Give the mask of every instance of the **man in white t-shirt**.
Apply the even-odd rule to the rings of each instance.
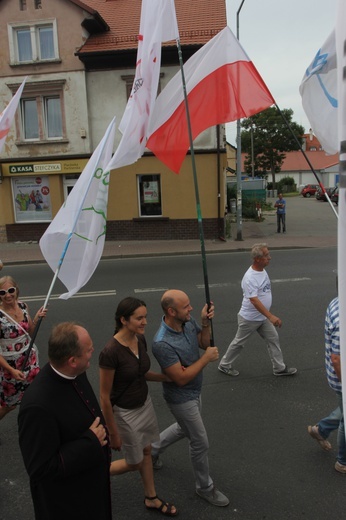
[[[282,320],[270,312],[272,301],[271,285],[269,277],[265,269],[269,264],[271,259],[267,244],[263,243],[253,245],[251,252],[253,263],[246,272],[242,280],[243,299],[241,308],[238,314],[238,329],[235,337],[229,346],[218,367],[219,370],[227,375],[234,376],[238,376],[239,372],[233,368],[233,363],[239,355],[249,337],[256,331],[266,342],[269,354],[273,367],[273,374],[276,376],[288,376],[293,375],[297,372],[297,368],[288,368],[284,363],[279,341],[279,336],[276,328],[282,326]]]

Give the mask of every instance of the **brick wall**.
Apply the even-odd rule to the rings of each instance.
[[[107,227],[106,240],[168,240],[199,239],[199,234],[197,219],[188,219],[176,220],[161,218],[163,219],[136,219],[125,221],[107,221]],[[6,224],[6,230],[7,240],[2,240],[10,242],[23,241],[39,241],[42,235],[48,227],[48,223],[36,223],[24,224]],[[205,239],[213,239],[219,237],[218,219],[203,219],[203,230]],[[0,243],[1,241],[1,228],[0,230]]]

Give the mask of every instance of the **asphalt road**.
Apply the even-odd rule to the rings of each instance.
[[[204,370],[203,415],[209,436],[211,474],[217,486],[229,496],[231,504],[225,509],[213,507],[198,497],[194,491],[194,481],[189,461],[187,441],[181,441],[163,455],[164,469],[155,473],[158,495],[177,504],[182,519],[199,519],[286,520],[290,519],[323,520],[333,517],[342,518],[344,513],[344,477],[334,471],[336,437],[332,437],[333,452],[325,453],[307,434],[306,427],[329,412],[335,404],[333,392],[329,390],[324,373],[323,319],[326,306],[335,295],[336,248],[274,252],[268,271],[272,281],[274,299],[273,312],[284,320],[279,334],[287,365],[298,367],[298,374],[290,378],[274,378],[263,341],[252,337],[235,367],[241,372],[238,378],[230,378],[218,372],[216,363],[211,364]],[[98,394],[98,353],[113,332],[113,318],[117,301],[130,294],[135,294],[146,301],[148,308],[147,340],[149,344],[159,322],[161,314],[159,302],[163,289],[170,287],[183,288],[189,295],[197,318],[204,301],[204,292],[201,259],[197,256],[102,260],[92,280],[83,290],[84,296],[65,301],[51,299],[48,316],[41,328],[37,342],[40,348],[42,366],[47,360],[45,347],[52,324],[68,319],[74,319],[86,324],[94,341],[95,353],[87,376]],[[223,354],[236,330],[236,316],[241,300],[240,279],[250,263],[249,253],[212,254],[208,259],[208,267],[211,296],[217,311],[213,322],[215,341]],[[0,520],[34,520],[27,475],[18,448],[15,410],[0,423],[1,453],[0,476]],[[134,473],[112,479],[113,517],[118,520],[149,519],[153,515],[143,507],[143,492],[139,475]],[[12,274],[19,281],[23,299],[28,301],[33,312],[41,305],[53,275],[45,265],[12,266]],[[168,426],[172,420],[157,383],[150,383],[150,389],[161,428]],[[60,287],[58,283],[53,293],[59,293]],[[158,367],[153,359],[153,369]]]

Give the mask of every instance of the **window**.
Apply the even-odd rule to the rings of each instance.
[[[10,59],[12,65],[52,61],[59,59],[57,38],[56,21],[48,21],[46,22],[39,22],[26,25],[20,24],[13,24],[9,26]]]
[[[55,81],[26,83],[20,103],[20,109],[17,114],[18,144],[22,144],[28,141],[41,143],[46,142],[66,140],[66,126],[65,121],[63,88],[66,80],[59,80]],[[14,94],[18,85],[8,86]]]
[[[131,94],[134,80],[135,76],[134,74],[130,75],[125,75],[121,76],[121,80],[125,81],[126,87],[126,99],[128,100]],[[161,91],[161,80],[164,76],[164,73],[160,73],[157,95],[159,95]]]
[[[162,216],[161,195],[160,175],[155,174],[153,175],[138,175],[137,178],[138,182],[139,204],[139,212],[141,217],[152,216]]]

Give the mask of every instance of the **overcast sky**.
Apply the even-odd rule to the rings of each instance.
[[[280,109],[290,108],[294,111],[293,120],[303,126],[308,133],[310,125],[302,107],[299,86],[307,68],[317,52],[331,32],[335,28],[338,0],[245,0],[239,15],[239,41],[259,72],[277,103]],[[241,0],[226,0],[228,20],[228,24],[233,32],[237,37],[237,12],[241,4]],[[235,123],[228,125],[227,138],[230,143],[235,145]]]

